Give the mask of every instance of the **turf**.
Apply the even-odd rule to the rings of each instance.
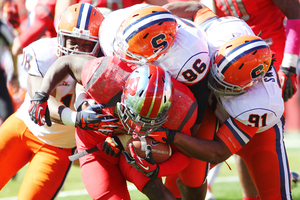
[[[231,157],[227,161],[231,168],[231,171],[226,164],[223,164],[221,168],[220,173],[215,182],[212,188],[214,194],[217,200],[241,200],[242,198],[241,188],[238,179],[234,161]],[[60,200],[89,200],[91,199],[87,194],[82,183],[80,175],[80,168],[77,166],[73,166],[68,177],[64,186],[63,190],[57,199]],[[286,138],[287,152],[291,171],[294,171],[300,173],[300,134],[295,134],[291,135],[287,135]],[[17,175],[16,179],[10,181],[0,192],[0,200],[15,200],[23,177],[26,171],[27,166],[25,166]],[[128,183],[130,189],[130,194],[133,200],[145,200],[148,198],[140,192],[136,190],[132,184]],[[292,189],[293,200],[300,200],[300,185]]]

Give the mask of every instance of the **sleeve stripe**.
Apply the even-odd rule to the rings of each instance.
[[[213,17],[207,20],[200,25],[200,28],[204,31],[206,32],[215,20],[219,20],[219,18],[215,16],[216,17]]]
[[[231,116],[224,124],[228,127],[236,139],[240,144],[242,146],[243,146],[248,143],[251,138],[248,134],[238,127],[238,126],[234,121]]]

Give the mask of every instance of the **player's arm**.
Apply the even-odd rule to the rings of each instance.
[[[164,162],[159,164],[155,163],[155,162],[152,155],[152,149],[150,145],[147,145],[146,149],[145,158],[142,158],[138,156],[132,144],[129,144],[130,154],[125,151],[122,151],[122,152],[126,159],[127,163],[131,165],[136,169],[142,173],[149,178],[154,179],[158,177],[166,176],[175,174],[181,171],[188,166],[190,158],[178,151],[174,152],[170,158]]]
[[[204,22],[211,21],[208,23],[212,23],[211,19],[214,18],[218,18],[214,12],[208,8],[208,7],[203,4],[199,2],[193,1],[190,1],[186,2],[173,2],[163,6],[170,10],[171,13],[175,15],[184,18],[191,19],[197,24],[201,26]],[[207,22],[206,24],[205,22],[205,26],[208,26]]]
[[[296,93],[297,89],[296,67],[297,65],[298,59],[300,52],[300,11],[299,13],[300,7],[300,0],[272,0],[287,18],[286,29],[286,36],[287,36],[285,45],[284,54],[283,60],[279,72],[279,77],[281,82],[283,93],[282,95],[285,101],[286,101],[290,98]]]
[[[168,3],[168,0],[145,0],[145,2],[149,4],[162,6]]]
[[[177,132],[174,136],[173,144],[183,153],[188,156],[214,164],[224,161],[234,154],[250,141],[250,139],[254,136],[258,129],[258,127],[251,127],[244,124],[230,117],[219,129],[214,140],[207,140],[207,139],[191,137],[183,133]]]
[[[170,158],[164,162],[163,162],[159,164],[158,163],[160,171],[159,169],[158,175],[159,177],[173,175],[178,173],[187,167],[189,163],[190,159],[191,158],[185,155],[181,152],[177,150],[178,151],[173,151],[173,152]]]
[[[70,75],[80,84],[81,84],[81,73],[84,65],[89,61],[95,58],[95,57],[84,55],[66,55],[68,56],[63,56],[56,60],[49,69],[45,75],[40,87],[39,86],[39,90],[43,91],[47,94],[49,95],[58,85],[58,84],[64,80]]]
[[[54,90],[57,87],[59,83],[66,79],[70,74],[77,82],[81,83],[81,71],[85,63],[94,58],[90,56],[81,56],[77,55],[75,56],[65,56],[61,57],[54,62],[52,66],[48,70],[44,77],[44,78],[33,76],[29,76],[28,80],[29,88],[28,87],[29,93],[32,98],[31,104],[29,108],[29,113],[32,120],[36,123],[40,125],[44,125],[43,117],[44,115],[48,126],[51,126],[51,122],[49,112],[48,102],[49,96]],[[61,111],[66,107],[62,104],[60,104],[55,100],[51,98],[55,97],[50,96],[49,104],[57,109],[52,112],[54,120],[60,119]]]
[[[33,121],[40,125],[44,124],[42,117],[45,116],[45,120],[48,126],[51,126],[51,121],[49,115],[48,101],[47,101],[50,94],[58,85],[58,84],[64,80],[70,75],[78,82],[76,83],[82,84],[81,79],[81,73],[84,66],[91,60],[95,57],[84,55],[70,55],[61,57],[53,63],[53,64],[48,70],[44,77],[39,90],[35,91],[34,95],[32,98],[31,104],[29,108],[29,113]],[[108,133],[113,133],[113,129],[117,127],[113,124],[119,120],[108,114],[103,114],[102,110],[107,106],[100,104],[95,105],[89,106],[85,109],[81,111],[76,112],[67,107],[63,105],[59,106],[57,111],[63,124],[68,125],[74,126],[86,130],[95,130]]]
[[[224,161],[232,155],[232,154],[225,144],[221,139],[217,137],[213,140],[210,140],[188,136],[188,135],[177,132],[174,139],[174,143],[177,148],[183,153],[188,156],[214,164],[220,163],[220,162]]]
[[[48,101],[48,109],[49,107],[51,121],[57,122],[58,123],[62,123],[60,119],[60,116],[58,110],[59,106],[65,106],[55,98],[55,93],[51,95],[50,94]],[[36,90],[38,90],[43,80],[43,78],[38,76],[34,76],[29,74],[28,76],[27,83],[27,90],[31,98],[34,96]]]
[[[183,2],[177,1],[179,2],[172,2],[165,5],[163,7],[167,9],[173,14],[179,17],[189,19],[193,18],[199,10],[207,6],[199,2],[195,1],[189,1]]]

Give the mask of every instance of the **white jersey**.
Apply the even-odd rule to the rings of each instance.
[[[31,132],[39,139],[47,144],[58,147],[63,148],[71,148],[75,147],[75,127],[71,126],[64,125],[52,122],[52,127],[46,126],[48,125],[40,126],[34,123],[30,118],[28,111],[30,104],[31,98],[27,92],[23,103],[16,113],[16,116],[23,120],[26,125]],[[23,50],[23,58],[22,67],[31,75],[36,76],[43,77],[49,68],[57,59],[56,53],[56,49],[57,45],[56,38],[45,38],[32,43]],[[75,88],[76,81],[70,76],[66,80],[61,83],[56,89],[56,99],[62,102],[67,106],[74,110]]]
[[[281,124],[281,120],[284,110],[284,103],[281,97],[282,91],[278,84],[278,82],[275,69],[274,68],[265,75],[262,81],[261,81],[247,89],[247,92],[241,95],[229,96],[215,95],[218,101],[215,113],[222,123],[226,121],[230,116],[248,126],[254,127],[259,127],[258,132],[262,132],[272,127],[277,123]],[[225,42],[229,41],[234,37],[244,35],[254,35],[251,29],[244,21],[234,17],[224,17],[219,19],[217,18],[209,23],[204,23],[200,26],[206,33],[210,51],[210,55],[214,56],[215,54]],[[209,103],[213,104],[212,98],[210,98]]]
[[[220,48],[224,43],[234,38],[235,37],[245,35],[255,35],[250,27],[243,20],[233,17],[229,16],[229,17],[216,18],[213,20],[209,21],[209,23],[204,23],[200,25],[200,28],[207,34],[205,34],[209,48],[209,51],[210,57],[214,56],[215,54]]]
[[[259,127],[257,133],[262,132],[272,127],[277,124],[282,127],[281,119],[284,111],[284,103],[282,97],[282,91],[278,84],[276,72],[274,66],[266,75],[263,80],[254,85],[247,89],[247,92],[243,94],[234,96],[226,96],[216,95],[217,100],[218,100],[215,113],[222,123],[227,120],[229,116],[248,126],[255,127]],[[213,102],[210,97],[209,103],[212,104]]]
[[[208,72],[210,59],[208,53],[208,48],[204,33],[200,30],[198,26],[191,21],[177,18],[178,26],[178,32],[175,40],[173,44],[165,54],[160,56],[153,64],[157,65],[169,72],[172,77],[185,84],[195,84],[204,78]],[[101,25],[99,33],[100,43],[103,53],[107,56],[113,56],[113,42],[116,34],[122,22],[135,10],[148,5],[146,4],[138,4],[131,7],[111,12],[105,19]]]

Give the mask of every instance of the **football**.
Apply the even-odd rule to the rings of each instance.
[[[151,138],[147,137],[139,137],[135,138],[131,138],[127,141],[125,149],[130,155],[130,151],[128,147],[129,143],[132,143],[134,148],[135,148],[137,155],[141,157],[141,158],[145,158],[146,146],[149,145],[151,145],[153,158],[156,163],[161,163],[167,160],[172,154],[172,150],[170,145],[165,143],[161,143],[157,142]]]

